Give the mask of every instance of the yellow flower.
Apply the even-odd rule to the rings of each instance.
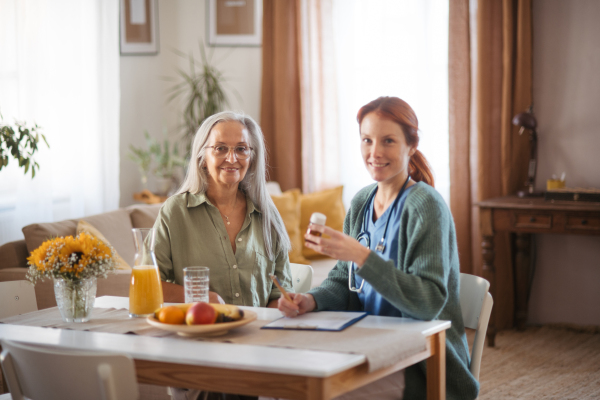
[[[33,251],[28,259],[30,266],[27,278],[35,283],[37,279],[47,277],[61,277],[71,280],[91,276],[103,276],[107,272],[115,269],[112,247],[95,237],[86,233],[82,233],[76,237],[70,236],[52,239],[45,242],[37,249]]]
[[[60,238],[56,238],[45,241],[41,244],[39,248],[33,251],[30,256],[27,260],[39,270],[43,271],[50,270],[55,263],[56,259],[55,249],[59,247],[64,243],[64,239]]]

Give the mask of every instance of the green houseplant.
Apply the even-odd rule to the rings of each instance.
[[[206,118],[224,109],[229,103],[224,88],[225,77],[211,62],[212,58],[212,51],[208,56],[201,42],[199,46],[201,59],[197,61],[192,54],[188,55],[174,49],[175,53],[189,60],[189,73],[182,69],[176,70],[180,81],[172,86],[169,93],[168,103],[180,97],[184,99],[184,106],[182,130],[186,141],[186,150],[188,159],[194,135],[199,127]],[[178,81],[174,78],[164,78],[170,81]]]
[[[20,167],[24,168],[24,173],[27,174],[31,166],[31,177],[35,177],[36,170],[39,170],[39,165],[35,160],[33,156],[38,150],[38,145],[41,138],[49,149],[49,146],[44,135],[40,133],[41,128],[36,124],[29,126],[25,123],[15,122],[14,126],[9,125],[2,123],[2,116],[0,113],[0,170],[8,165],[9,161],[9,155],[17,161]]]
[[[147,179],[150,172],[157,178],[157,192],[160,194],[167,194],[174,182],[175,178],[176,168],[185,166],[185,160],[179,155],[179,151],[177,145],[171,144],[167,138],[165,132],[165,137],[162,143],[151,137],[146,130],[144,134],[146,141],[146,148],[130,146],[129,158],[137,164],[140,171],[143,187],[147,189]]]
[[[147,131],[144,132],[148,149],[144,149],[141,147],[136,147],[130,144],[129,148],[130,150],[128,155],[129,159],[136,163],[140,172],[142,185],[144,190],[147,189],[148,173],[149,175],[152,158],[152,154],[149,149],[152,144],[151,139]]]

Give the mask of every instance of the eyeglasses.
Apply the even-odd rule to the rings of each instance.
[[[232,147],[221,145],[214,146],[206,146],[206,148],[212,148],[212,154],[217,158],[221,159],[226,158],[232,150],[236,158],[240,160],[244,160],[249,158],[253,149],[252,147],[240,145],[241,146],[232,146]]]

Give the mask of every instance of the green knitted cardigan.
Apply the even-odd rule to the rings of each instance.
[[[452,326],[446,332],[446,378],[448,399],[474,399],[478,396],[479,384],[469,370],[469,353],[459,300],[460,273],[455,228],[451,214],[443,199],[435,189],[420,181],[411,190],[407,196],[400,218],[399,246],[396,262],[385,261],[372,250],[364,265],[356,272],[388,301],[402,312],[403,316],[421,320],[451,320]],[[361,310],[362,306],[356,293],[348,290],[348,262],[339,261],[322,284],[308,292],[314,296],[317,306],[316,311],[327,310]],[[375,184],[362,189],[353,199],[344,223],[344,233],[357,238],[362,225],[364,209],[369,195],[375,188]],[[406,385],[404,399],[426,399],[426,362],[424,361],[406,369],[405,375]]]

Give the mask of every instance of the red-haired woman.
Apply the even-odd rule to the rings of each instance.
[[[363,310],[375,315],[406,317],[422,320],[452,320],[452,325],[446,334],[446,346],[447,398],[452,399],[476,399],[480,386],[469,370],[469,354],[459,301],[459,262],[454,223],[450,212],[443,199],[433,187],[433,176],[426,159],[417,149],[419,141],[417,117],[411,107],[401,99],[393,97],[381,97],[362,107],[358,113],[362,155],[366,168],[376,183],[361,190],[353,199],[344,224],[344,234],[324,226],[312,225],[313,229],[329,235],[330,239],[306,234],[306,246],[339,261],[321,285],[305,294],[291,294],[293,303],[280,297],[279,309],[289,317],[312,311],[333,310]],[[349,394],[348,398],[376,397],[381,399],[426,398],[425,361]]]

